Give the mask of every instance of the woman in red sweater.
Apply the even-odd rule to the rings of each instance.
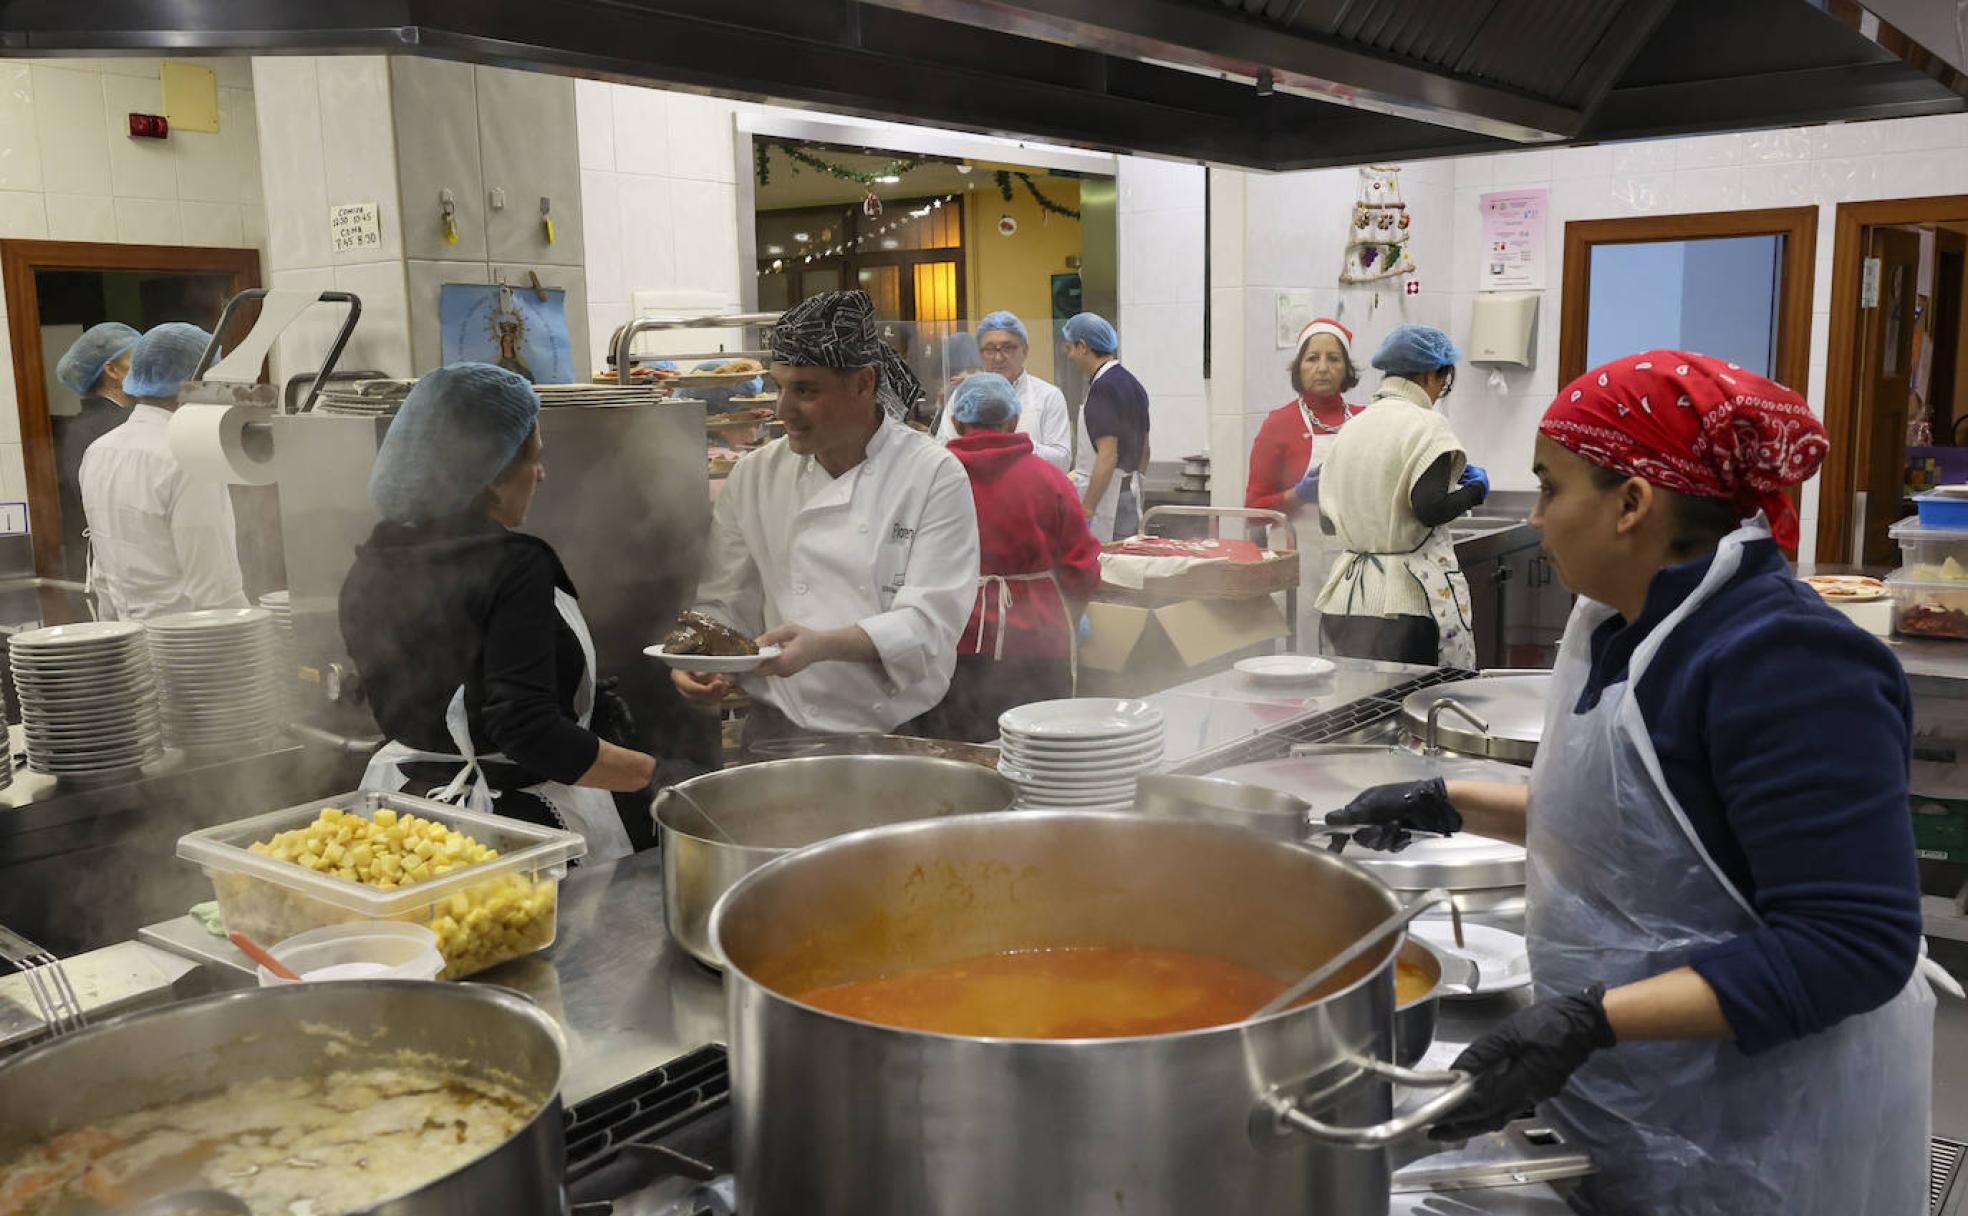
[[[971,618],[959,642],[956,669],[945,701],[910,725],[908,733],[977,743],[996,739],[999,714],[1020,704],[1074,695],[1075,629],[1083,604],[1100,585],[1099,546],[1087,523],[1077,490],[1062,471],[1034,454],[1030,435],[1016,433],[1020,402],[1003,376],[984,372],[965,379],[952,394],[950,411],[958,436],[947,445],[970,476],[981,541],[979,593]]]
[[[1343,423],[1367,407],[1345,403],[1341,394],[1357,386],[1358,378],[1350,357],[1351,332],[1335,320],[1317,317],[1300,331],[1298,349],[1290,368],[1290,381],[1297,396],[1267,416],[1254,442],[1248,469],[1246,507],[1281,511],[1294,520],[1301,557],[1297,631],[1298,649],[1317,649],[1318,613],[1313,606],[1326,578],[1331,546],[1319,527],[1316,513],[1318,472]]]

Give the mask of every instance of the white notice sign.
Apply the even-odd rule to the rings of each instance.
[[[368,249],[372,250],[381,248],[379,208],[377,203],[338,204],[330,209],[331,246],[336,253]]]
[[[28,534],[28,505],[24,502],[0,502],[0,536],[15,536]]]
[[[1509,289],[1542,289],[1545,285],[1545,260],[1547,192],[1541,188],[1483,194],[1480,199],[1484,244],[1479,289],[1486,291]]]

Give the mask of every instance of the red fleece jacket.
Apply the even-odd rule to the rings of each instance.
[[[1009,576],[1053,572],[1066,598],[1077,603],[1088,599],[1100,583],[1099,546],[1086,522],[1077,491],[1062,471],[1034,455],[1029,435],[976,431],[952,440],[948,446],[969,474],[980,529],[982,574]],[[1069,620],[1052,583],[1042,580],[1005,583],[1013,604],[1005,625],[1003,655],[1027,657],[1063,657],[1069,654],[1074,620]],[[999,628],[1000,585],[994,581],[982,587],[957,653],[995,655]]]

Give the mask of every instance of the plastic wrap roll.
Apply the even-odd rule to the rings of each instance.
[[[180,406],[173,415],[168,430],[170,450],[192,478],[238,484],[262,485],[274,482],[272,439],[268,424],[269,410],[250,407],[200,404]]]

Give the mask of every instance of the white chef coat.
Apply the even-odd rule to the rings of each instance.
[[[227,484],[189,477],[167,445],[171,412],[153,405],[136,404],[126,422],[88,446],[79,474],[91,554],[90,580],[103,619],[141,619],[175,612],[247,606],[236,545],[235,520]]]
[[[1020,406],[1017,432],[1031,436],[1034,454],[1063,471],[1068,471],[1072,458],[1072,427],[1067,403],[1062,391],[1052,384],[1026,371],[1012,385]],[[938,431],[938,438],[945,442],[956,437],[954,420],[946,406]]]
[[[950,684],[960,635],[971,614],[979,573],[979,538],[972,491],[962,464],[938,443],[886,417],[869,443],[864,461],[836,478],[779,439],[737,461],[718,496],[696,609],[753,637],[789,622],[821,630],[857,625],[873,640],[880,663],[822,662],[789,677],[740,678],[748,694],[782,712],[795,726],[811,731],[885,733],[940,703]]]

